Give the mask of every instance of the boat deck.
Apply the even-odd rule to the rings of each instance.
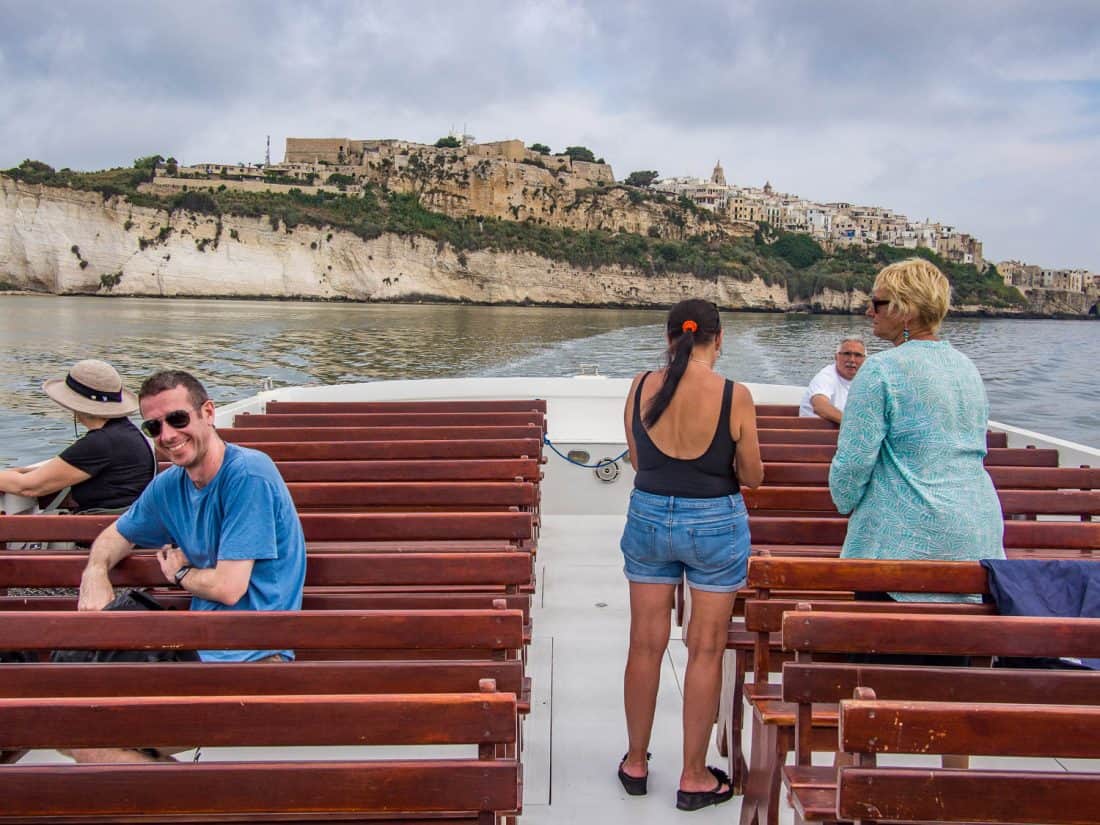
[[[680,716],[686,655],[679,628],[673,627],[664,667],[653,734],[650,791],[647,797],[629,797],[621,788],[614,771],[625,748],[625,727],[622,708],[622,679],[629,625],[628,587],[622,574],[618,543],[624,516],[544,516],[537,561],[538,587],[532,609],[534,640],[529,649],[528,671],[533,681],[532,711],[525,724],[523,823],[544,825],[594,821],[638,825],[667,822],[669,817],[679,815],[674,806],[680,762]],[[1011,759],[1012,764],[1039,770],[1100,770],[1100,760]],[[728,803],[689,814],[698,822],[737,822],[740,797]],[[203,749],[203,762],[242,758],[241,748]],[[22,762],[67,761],[54,751],[31,751]],[[938,757],[892,757],[899,764],[938,766]],[[1006,763],[1001,758],[973,758],[973,767],[995,767]],[[352,748],[324,748],[328,759],[350,755]],[[786,805],[781,809],[780,825],[793,824],[793,812]],[[398,755],[402,748],[378,748],[378,755]],[[725,765],[711,744],[710,764]],[[193,756],[188,751],[178,756],[185,761]],[[452,748],[454,756],[464,749]]]

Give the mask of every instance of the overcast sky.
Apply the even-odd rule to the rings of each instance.
[[[932,217],[977,235],[991,259],[1019,258],[1046,266],[1100,268],[1100,1],[924,0],[725,0],[721,2],[380,2],[212,2],[0,0],[0,169],[29,157],[82,170],[129,164],[140,154],[175,155],[183,163],[261,161],[269,133],[273,160],[282,160],[285,137],[398,138],[428,142],[463,126],[481,141],[516,138],[560,148],[584,144],[611,163],[619,179],[635,169],[657,169],[663,176],[708,175],[719,158],[731,183],[773,186],[808,198],[888,206],[915,218]]]

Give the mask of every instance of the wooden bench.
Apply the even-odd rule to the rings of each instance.
[[[800,721],[795,748],[797,763],[783,768],[784,783],[802,821],[831,821],[835,816],[837,772],[835,767],[813,766],[811,760],[813,750],[832,752],[838,749],[836,732],[838,703],[850,697],[859,689],[873,689],[879,699],[914,701],[1078,705],[1097,705],[1100,701],[1100,675],[1094,672],[992,668],[929,667],[811,662],[787,662],[783,669],[783,699],[795,706],[794,717]],[[817,728],[806,719],[817,718]],[[982,753],[975,749],[963,753]],[[822,725],[832,715],[831,723]]]
[[[496,755],[496,747],[516,741],[515,696],[488,690],[470,694],[437,694],[273,696],[214,696],[55,698],[45,704],[35,699],[0,699],[0,747],[145,747],[153,743],[216,746],[281,747],[311,745],[475,745],[478,758],[389,759],[364,757],[331,761],[305,757],[268,761],[237,760],[212,763],[40,765],[10,765],[0,769],[1,822],[66,821],[113,823],[134,817],[146,822],[269,822],[293,813],[301,822],[323,816],[325,822],[362,822],[382,817],[388,822],[464,822],[490,825],[521,807],[519,760]],[[44,709],[50,724],[41,723]]]
[[[842,747],[859,758],[860,765],[839,771],[839,790],[832,816],[842,821],[927,823],[970,822],[1051,825],[1082,825],[1095,822],[1100,793],[1100,773],[1027,770],[1009,768],[954,770],[930,768],[877,767],[878,754],[925,753],[935,752],[1024,757],[1093,758],[1100,756],[1100,709],[1094,707],[960,703],[874,701],[873,691],[866,690],[859,699],[841,703]]]
[[[979,604],[935,603],[916,606],[878,602],[858,603],[851,601],[853,591],[880,593],[894,591],[963,594],[988,592],[986,573],[978,562],[886,562],[813,558],[790,558],[763,556],[750,559],[747,587],[755,594],[745,603],[744,627],[731,626],[723,668],[723,683],[719,711],[719,741],[724,743],[731,775],[745,791],[743,822],[776,823],[781,764],[793,746],[794,733],[793,708],[782,703],[779,685],[769,683],[770,674],[778,669],[782,660],[773,653],[779,645],[784,611],[793,607],[791,599],[781,594],[794,592],[799,600],[822,605],[822,609],[861,609],[873,614],[886,610],[990,612],[993,608]],[[748,760],[740,747],[746,701],[752,712],[752,737]],[[754,681],[747,685],[745,680],[751,658]],[[775,597],[778,605],[768,603]]]
[[[786,614],[783,631],[784,645],[798,652],[799,660],[784,666],[783,700],[795,703],[797,764],[783,772],[798,814],[802,819],[832,821],[835,817],[836,769],[812,766],[810,758],[813,750],[835,751],[837,718],[834,703],[850,695],[852,687],[873,688],[881,698],[913,701],[1093,705],[1100,703],[1100,673],[875,665],[823,665],[809,661],[815,654],[882,653],[965,655],[970,656],[1084,656],[1095,652],[1100,641],[1100,620],[886,613],[869,622],[866,613],[801,611]],[[926,744],[925,753],[1019,755],[999,748],[940,749]],[[889,724],[878,731],[890,743],[906,734]],[[1059,737],[1051,727],[1044,736]]]

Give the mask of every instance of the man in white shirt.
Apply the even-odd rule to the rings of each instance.
[[[814,376],[802,398],[799,410],[800,417],[817,416],[837,424],[841,421],[851,382],[867,356],[865,346],[861,338],[846,338],[840,342],[835,355],[835,363],[826,366]]]

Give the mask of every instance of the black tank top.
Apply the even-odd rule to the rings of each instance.
[[[733,466],[736,444],[730,433],[730,412],[734,382],[727,379],[724,386],[721,409],[716,430],[709,447],[700,457],[688,460],[667,456],[654,444],[642,423],[641,408],[642,386],[651,373],[646,372],[636,389],[632,423],[636,454],[632,457],[636,471],[635,489],[659,495],[695,498],[713,498],[740,492],[740,484]]]

